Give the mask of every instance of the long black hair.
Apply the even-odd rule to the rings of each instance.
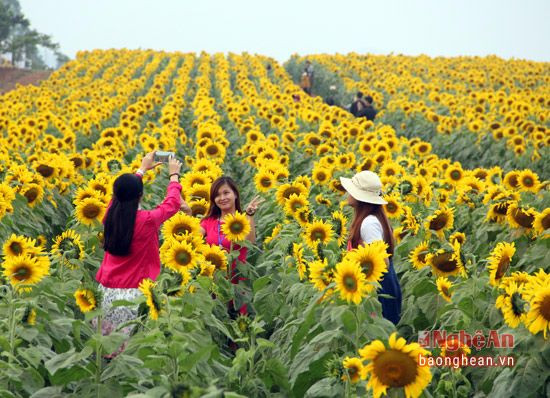
[[[114,194],[110,208],[105,218],[104,227],[104,250],[113,255],[120,256],[124,256],[129,254],[139,202],[143,192],[143,184],[141,179],[134,174],[126,173],[118,177],[115,181],[113,187]]]

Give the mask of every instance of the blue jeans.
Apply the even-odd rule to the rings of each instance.
[[[382,287],[378,291],[379,294],[384,294],[391,295],[392,298],[379,297],[379,300],[382,305],[382,315],[396,325],[399,322],[401,314],[402,297],[400,285],[394,268],[392,259],[391,258],[388,272],[384,276],[381,282],[380,281]]]

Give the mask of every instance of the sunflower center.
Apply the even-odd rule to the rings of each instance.
[[[313,240],[317,241],[318,240],[323,240],[325,239],[325,235],[324,231],[320,230],[314,230],[312,233]]]
[[[362,270],[368,278],[370,276],[373,270],[373,264],[371,260],[365,260],[360,263],[360,266]]]
[[[22,245],[18,242],[12,242],[9,247],[12,252],[16,255],[18,255],[22,253],[23,252],[23,248]]]
[[[523,185],[527,187],[532,187],[534,185],[534,181],[533,180],[530,176],[527,176],[523,178]]]
[[[546,321],[550,321],[550,295],[546,293],[546,296],[542,299],[540,304],[539,311],[542,316]]]
[[[99,207],[97,205],[93,204],[89,204],[85,206],[83,210],[83,214],[86,218],[90,219],[94,219],[99,215],[100,211]]]
[[[179,225],[174,228],[173,233],[177,235],[181,235],[192,232],[191,231],[191,228],[187,225]]]
[[[453,255],[452,253],[442,253],[444,254],[437,255],[434,259],[434,264],[436,268],[442,271],[447,273],[452,272],[456,269],[458,265],[456,261],[457,260],[452,259]]]
[[[444,228],[447,223],[448,219],[447,220],[447,215],[443,214],[439,214],[432,220],[431,220],[429,225],[431,230],[433,230],[438,231]]]
[[[522,299],[520,294],[516,292],[512,294],[511,299],[511,304],[514,315],[519,316],[524,313],[525,303]]]
[[[218,153],[218,149],[216,145],[209,145],[206,150],[208,154],[212,156],[212,155],[216,155]]]
[[[294,212],[295,211],[300,208],[302,207],[302,203],[298,201],[296,201],[291,204],[291,207]]]
[[[41,174],[43,177],[47,178],[51,176],[54,172],[54,168],[51,167],[46,165],[45,165],[42,164],[37,167],[37,172]]]
[[[263,187],[267,188],[271,186],[271,179],[268,177],[263,177],[260,181],[260,185]]]
[[[287,199],[293,194],[299,195],[301,192],[298,188],[294,187],[289,187],[284,191],[283,196],[286,200]]]
[[[356,292],[357,290],[357,281],[354,275],[345,275],[343,279],[343,282],[345,287],[348,292]]]
[[[218,256],[214,254],[207,254],[205,257],[206,260],[211,263],[218,269],[222,268],[223,263],[222,259]]]
[[[534,216],[527,213],[521,209],[518,209],[512,213],[514,220],[521,226],[525,228],[531,228],[534,220]]]
[[[386,206],[386,210],[391,213],[395,213],[397,211],[398,207],[394,202],[389,202]]]
[[[28,202],[28,203],[32,203],[36,199],[38,195],[38,191],[37,189],[33,187],[25,192],[24,196],[25,196]]]
[[[503,216],[507,214],[507,212],[509,205],[508,203],[499,203],[501,204],[496,204],[494,208],[495,213],[496,213]]]
[[[190,262],[191,258],[190,254],[186,251],[182,250],[177,252],[175,257],[176,261],[179,265],[186,265]]]
[[[13,278],[14,278],[19,281],[23,281],[28,279],[31,275],[31,271],[28,267],[24,266],[20,266],[22,267],[17,268],[15,272],[13,274]]]
[[[244,227],[244,226],[241,222],[235,221],[231,223],[229,228],[232,233],[237,234],[243,231]]]
[[[323,172],[318,172],[316,175],[317,179],[320,181],[324,181],[327,177],[325,173]]]
[[[511,261],[510,257],[506,255],[503,255],[500,260],[498,264],[496,272],[495,279],[500,280],[504,275],[508,269]]]
[[[543,230],[550,228],[550,213],[546,215],[541,221],[542,226]]]
[[[417,364],[410,356],[394,349],[390,349],[390,350],[383,352],[374,359],[374,373],[383,384],[392,387],[402,387],[411,384],[415,380],[417,373]]]
[[[460,180],[461,176],[461,175],[460,171],[456,170],[453,170],[450,174],[451,179],[455,181],[456,181]]]

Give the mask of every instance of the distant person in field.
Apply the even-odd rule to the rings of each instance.
[[[311,95],[311,82],[309,77],[306,71],[304,70],[301,76],[300,85],[301,88],[309,95]]]
[[[368,118],[366,119],[372,121],[376,118],[377,111],[373,106],[373,98],[370,96],[366,96],[364,99],[366,103],[366,105],[362,110],[358,112],[358,117],[363,117]]]
[[[355,97],[353,102],[350,107],[350,111],[355,117],[359,117],[359,112],[360,112],[365,108],[367,107],[367,103],[363,97],[363,93],[360,91],[358,91]]]
[[[305,64],[305,71],[307,74],[309,78],[310,83],[310,87],[313,87],[314,81],[314,71],[312,63],[308,60],[307,60]]]

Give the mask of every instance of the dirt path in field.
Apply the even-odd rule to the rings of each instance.
[[[52,72],[50,71],[35,71],[13,68],[0,67],[0,95],[10,90],[14,89],[16,84],[27,85],[29,84],[38,85],[40,81],[47,79]]]

